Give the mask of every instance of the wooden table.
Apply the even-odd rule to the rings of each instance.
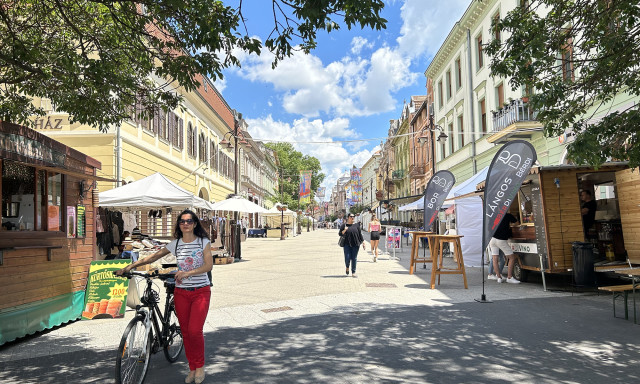
[[[433,262],[434,253],[435,247],[432,240],[435,235],[435,233],[427,231],[412,231],[407,233],[412,235],[411,259],[410,262],[410,274],[414,274],[417,263],[422,263]],[[424,239],[422,238],[427,238],[429,243],[429,257],[419,257],[419,249],[420,239]]]
[[[438,286],[440,283],[440,275],[445,274],[462,274],[465,289],[468,289],[466,275],[461,247],[460,239],[463,235],[434,235],[434,242],[436,246],[435,252],[437,253],[432,259],[431,289],[435,289],[435,279],[438,275]],[[443,268],[443,244],[449,242],[453,244],[453,254],[453,258],[456,263],[456,268]]]

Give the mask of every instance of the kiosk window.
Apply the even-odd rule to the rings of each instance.
[[[518,196],[519,207],[520,219],[520,223],[525,224],[534,224],[534,217],[531,198],[532,197],[531,190],[531,184],[521,186]]]
[[[63,229],[62,222],[61,207],[63,206],[62,197],[63,176],[58,173],[48,172],[44,170],[38,170],[34,167],[7,160],[0,163],[2,170],[2,230],[36,230],[40,231],[49,230],[59,231]]]

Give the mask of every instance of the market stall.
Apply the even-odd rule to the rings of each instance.
[[[296,212],[286,209],[283,213],[276,208],[281,205],[277,202],[273,207],[266,212],[262,214],[263,219],[265,222],[265,228],[267,228],[267,238],[281,238],[281,225],[285,225],[286,237],[295,236],[295,230],[297,226],[297,216]]]
[[[29,128],[0,121],[0,171],[2,178],[0,189],[2,200],[0,235],[0,278],[2,282],[2,294],[0,298],[0,345],[20,337],[53,327],[80,317],[84,304],[84,290],[91,261],[96,258],[95,221],[95,208],[97,204],[97,195],[92,187],[97,179],[96,170],[101,168],[100,162]]]
[[[524,182],[510,209],[511,213],[518,218],[521,224],[513,229],[512,247],[518,258],[515,270],[516,279],[526,279],[526,271],[543,271],[547,273],[558,273],[593,267],[595,262],[601,265],[627,263],[640,263],[639,231],[640,217],[640,198],[637,190],[640,185],[640,176],[624,163],[606,163],[597,169],[586,166],[565,165],[534,167]],[[581,191],[589,191],[595,201],[595,220],[586,224],[580,209],[584,206],[580,196]],[[574,247],[576,243],[588,244],[592,257],[584,263],[574,264]]]

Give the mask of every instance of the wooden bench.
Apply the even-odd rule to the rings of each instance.
[[[634,284],[627,284],[623,285],[605,286],[597,288],[600,290],[613,293],[613,309],[614,317],[616,317],[616,298],[623,298],[624,303],[625,315],[624,319],[628,320],[628,293],[634,291]],[[635,300],[634,303],[634,323],[636,323],[635,306]]]

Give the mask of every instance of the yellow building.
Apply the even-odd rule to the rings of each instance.
[[[58,113],[47,99],[35,99],[34,104],[39,103],[48,111],[48,115],[37,119],[34,124],[36,130],[92,157],[103,163],[99,175],[119,182],[98,182],[97,188],[102,192],[159,172],[190,192],[209,201],[223,200],[234,191],[234,148],[218,145],[224,138],[229,139],[234,132],[234,112],[207,78],[200,77],[201,86],[194,92],[183,93],[185,107],[164,113],[161,109],[149,122],[133,117],[120,125],[111,127],[105,134],[93,126],[69,124],[69,115]]]

